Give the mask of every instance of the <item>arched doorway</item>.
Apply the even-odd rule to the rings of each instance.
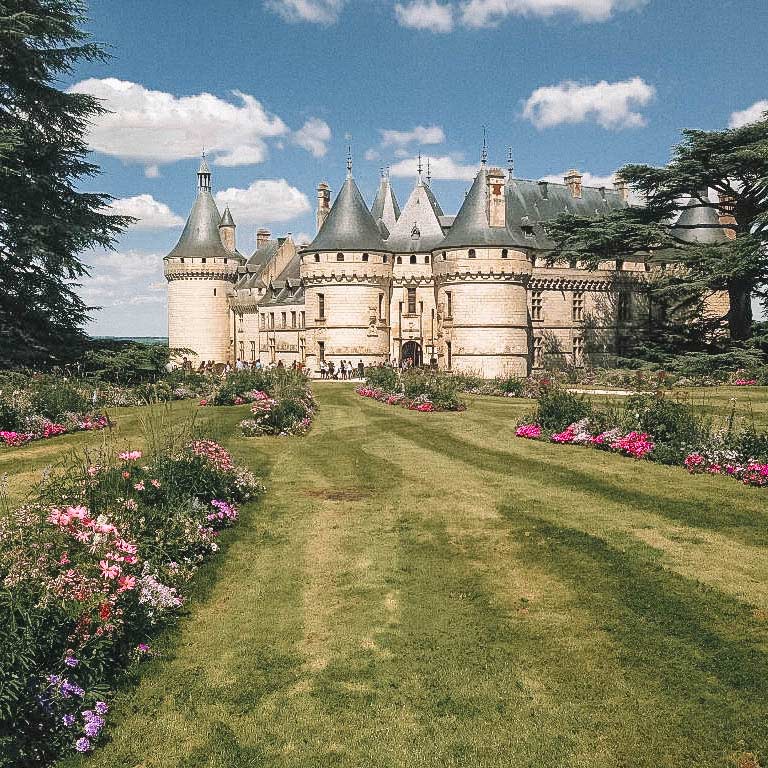
[[[402,361],[410,360],[412,366],[417,367],[422,365],[423,361],[421,345],[415,341],[409,341],[402,344],[401,357]]]

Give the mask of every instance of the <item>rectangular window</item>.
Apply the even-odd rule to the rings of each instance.
[[[306,342],[304,338],[299,338],[299,350],[300,360],[302,363],[305,362],[306,356]]]
[[[287,313],[282,311],[281,316],[281,326],[284,330],[287,326]]]
[[[270,313],[270,328],[273,329],[275,328],[275,315],[274,313]]]
[[[531,291],[531,319],[534,321],[541,321],[543,318],[543,296],[542,291]]]
[[[256,342],[251,340],[250,345],[250,351],[251,361],[255,361],[256,359]]]
[[[305,311],[301,311],[300,314],[300,326],[302,329],[305,328]]]
[[[297,314],[294,310],[291,313],[291,327],[296,329],[297,325]]]
[[[318,353],[319,361],[322,362],[325,360],[325,342],[319,340],[318,345]]]
[[[380,320],[383,320],[383,304],[384,296],[383,294],[379,294],[378,299],[378,316]]]
[[[618,319],[619,323],[625,323],[630,322],[632,314],[632,296],[630,291],[626,290],[620,290],[618,298]]]
[[[543,355],[543,337],[533,337],[533,367],[538,368],[542,367]]]
[[[446,341],[447,355],[447,368],[450,370],[452,367],[452,345],[450,341]]]
[[[265,328],[265,315],[264,313],[260,313],[260,328],[263,329]]]
[[[242,360],[245,358],[245,354],[244,343],[243,341],[239,341],[239,359]]]
[[[270,361],[273,362],[275,361],[276,353],[276,342],[273,336],[269,341],[269,347]]]
[[[582,337],[574,337],[573,342],[573,361],[572,361],[574,365],[581,365],[583,361],[584,349],[584,341]]]
[[[448,291],[446,292],[447,310],[447,318],[451,318],[453,313],[452,296],[452,292]]]
[[[325,299],[324,294],[317,294],[318,302],[318,319],[325,319]]]
[[[407,314],[416,314],[416,288],[409,287],[407,290]]]
[[[575,322],[582,322],[584,318],[584,291],[574,291],[572,298],[572,320]]]

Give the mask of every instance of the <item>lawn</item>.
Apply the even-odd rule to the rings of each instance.
[[[114,700],[110,742],[87,759],[67,764],[92,768],[432,767],[725,767],[746,751],[768,757],[768,512],[767,495],[723,477],[688,476],[685,471],[585,449],[512,438],[512,425],[531,403],[475,397],[465,413],[419,414],[360,398],[346,385],[316,384],[320,412],[307,438],[238,438],[234,425],[247,409],[204,409],[201,417],[240,459],[258,470],[269,467],[266,500],[245,509],[240,526],[228,534],[226,555],[202,574],[198,594],[180,628],[157,644],[163,654]],[[22,471],[10,484],[16,499],[41,468],[77,445],[96,444],[100,437],[87,433],[0,453],[0,473]],[[118,440],[138,445],[139,417],[134,410],[118,414]],[[721,390],[706,407],[718,415],[740,391]],[[765,424],[768,396],[752,391],[751,397]],[[176,403],[173,418],[195,407]]]

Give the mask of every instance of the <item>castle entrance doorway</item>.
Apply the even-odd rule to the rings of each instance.
[[[410,360],[410,364],[415,367],[421,366],[423,362],[422,346],[417,341],[409,341],[402,344],[401,357],[401,361]]]

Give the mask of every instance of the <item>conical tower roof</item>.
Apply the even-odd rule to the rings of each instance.
[[[220,226],[236,226],[231,213],[229,206],[227,206],[224,213],[221,217]]]
[[[342,187],[321,228],[307,250],[322,251],[384,251],[388,250],[380,236],[379,230],[353,178],[350,173]]]
[[[692,196],[676,222],[670,227],[670,234],[676,239],[687,244],[715,245],[722,244],[728,240],[715,208],[702,204],[702,201],[709,201],[708,190],[701,190],[697,196]]]
[[[442,210],[428,186],[419,178],[399,218],[386,242],[390,251],[399,253],[420,252],[430,252],[443,240],[444,234],[438,218],[443,215]]]
[[[392,232],[401,213],[399,205],[387,175],[382,175],[379,187],[371,210],[371,214],[376,222],[383,222],[389,232]]]
[[[439,246],[443,248],[482,247],[487,246],[494,247],[514,245],[514,241],[506,227],[491,227],[488,220],[487,179],[487,169],[483,163],[469,192],[466,197],[447,235]]]

